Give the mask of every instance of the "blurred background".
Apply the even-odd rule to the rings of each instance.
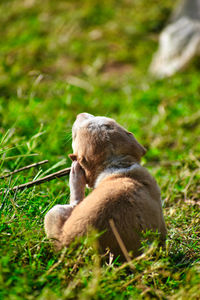
[[[119,1],[110,0],[106,1],[89,0],[83,1],[69,1],[65,0],[53,1],[46,0],[42,1],[33,0],[17,1],[1,1],[1,93],[8,97],[18,89],[18,95],[24,96],[32,83],[41,75],[37,82],[41,81],[47,85],[52,81],[72,82],[81,83],[86,90],[91,90],[93,84],[100,86],[107,83],[112,83],[113,88],[119,88],[119,84],[126,75],[137,76],[146,73],[153,52],[157,46],[158,35],[166,22],[173,6],[171,1],[166,1],[162,4],[155,0],[146,1],[142,0],[131,1],[127,0]],[[13,84],[12,91],[10,87],[11,80]],[[78,78],[83,79],[84,80],[79,82]],[[77,78],[73,80],[72,76]]]

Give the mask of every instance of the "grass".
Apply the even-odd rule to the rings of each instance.
[[[156,49],[158,34],[169,16],[172,6],[171,1],[159,2],[155,0],[145,1],[96,1],[51,1],[12,0],[1,2],[0,43],[0,174],[45,159],[49,159],[49,164],[16,175],[1,182],[1,187],[10,187],[49,173],[52,166],[54,170],[71,165],[66,155],[71,152],[71,127],[77,113],[85,111],[90,113],[112,117],[135,134],[136,138],[149,150],[142,162],[156,178],[161,188],[164,213],[168,231],[166,250],[157,249],[154,243],[149,249],[144,241],[145,252],[143,256],[133,260],[131,265],[115,262],[110,265],[101,262],[96,250],[96,234],[82,239],[78,248],[75,243],[61,253],[54,253],[44,233],[43,224],[44,215],[56,203],[64,204],[69,198],[69,187],[67,178],[54,181],[14,194],[1,195],[0,252],[0,299],[7,299],[173,299],[199,299],[200,262],[199,158],[199,127],[200,113],[199,64],[197,60],[182,73],[168,79],[156,81],[149,77],[147,71],[152,55]]]

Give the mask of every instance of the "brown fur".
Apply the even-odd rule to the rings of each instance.
[[[104,231],[99,240],[100,247],[103,251],[108,247],[115,256],[120,255],[123,260],[123,255],[109,224],[109,220],[113,219],[118,232],[127,250],[132,252],[133,256],[138,255],[141,244],[140,237],[142,231],[151,230],[160,232],[161,240],[165,240],[166,230],[162,212],[159,187],[153,177],[139,164],[141,157],[145,154],[145,150],[136,140],[132,134],[127,131],[113,120],[108,118],[99,119],[94,117],[88,118],[87,114],[82,114],[78,116],[73,128],[73,146],[74,152],[71,156],[72,159],[77,160],[81,167],[84,171],[87,184],[95,189],[87,197],[80,201],[66,217],[60,221],[56,234],[51,232],[52,220],[56,220],[55,214],[59,218],[59,214],[51,213],[47,214],[45,221],[45,228],[48,236],[56,238],[60,246],[67,246],[78,236],[84,235],[90,227],[94,227],[100,232]]]

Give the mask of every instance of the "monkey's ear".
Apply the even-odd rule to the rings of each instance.
[[[77,155],[73,154],[69,154],[68,156],[72,161],[76,161],[77,159]]]

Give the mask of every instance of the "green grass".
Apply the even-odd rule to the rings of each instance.
[[[158,34],[168,18],[172,6],[171,1],[130,1],[96,1],[51,1],[12,0],[0,2],[0,11],[0,174],[47,158],[50,164],[23,172],[5,180],[1,180],[0,187],[9,187],[40,177],[53,166],[55,170],[69,166],[70,162],[67,156],[71,151],[71,127],[77,113],[85,111],[97,115],[105,115],[114,118],[125,127],[134,133],[137,139],[149,150],[142,162],[156,178],[161,188],[164,213],[168,231],[166,250],[159,249],[153,244],[149,249],[144,241],[145,254],[130,265],[122,265],[117,262],[109,265],[101,261],[96,251],[96,243],[95,234],[80,241],[78,247],[74,244],[62,253],[54,253],[49,242],[45,237],[43,226],[44,215],[56,203],[65,204],[69,199],[69,187],[67,178],[54,181],[14,194],[0,195],[1,209],[0,236],[0,299],[7,299],[173,299],[199,299],[200,265],[200,247],[199,156],[200,87],[199,63],[196,59],[184,72],[169,79],[155,81],[147,74],[147,69],[157,45]]]

